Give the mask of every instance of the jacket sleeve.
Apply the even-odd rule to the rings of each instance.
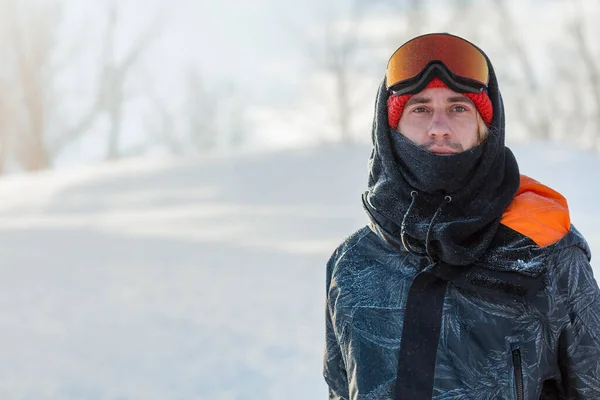
[[[348,384],[345,366],[338,340],[333,324],[333,320],[335,309],[331,307],[330,291],[332,270],[335,259],[336,251],[327,264],[326,294],[326,306],[325,345],[323,374],[329,389],[329,400],[348,400]]]
[[[571,247],[562,260],[564,262],[561,280],[568,291],[565,295],[568,320],[561,334],[558,347],[559,363],[564,389],[569,399],[600,399],[600,290],[593,276],[593,271],[587,254],[581,249],[577,247]]]

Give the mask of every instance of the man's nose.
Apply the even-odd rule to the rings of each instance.
[[[432,117],[428,133],[430,137],[438,137],[442,138],[450,136],[451,132],[449,124],[448,117],[441,113],[434,113],[433,117]]]

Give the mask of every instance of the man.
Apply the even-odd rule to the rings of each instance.
[[[346,239],[335,251],[327,265],[326,351],[323,370],[331,399],[475,399],[600,399],[600,291],[592,275],[589,246],[570,222],[566,200],[559,193],[519,173],[517,162],[504,142],[504,109],[496,77],[488,57],[470,42],[449,34],[428,34],[414,39],[401,46],[389,60],[385,79],[378,92],[372,136],[374,146],[369,163],[370,171],[367,191],[363,196],[363,205],[371,223]]]

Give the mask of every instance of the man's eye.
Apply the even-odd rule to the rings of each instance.
[[[414,109],[413,112],[420,113],[422,113],[427,111],[426,108],[422,107],[418,107]]]
[[[467,108],[463,106],[459,105],[458,105],[454,107],[454,111],[460,112],[464,112],[467,111]]]

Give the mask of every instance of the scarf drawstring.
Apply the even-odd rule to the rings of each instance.
[[[410,204],[408,208],[403,217],[401,225],[401,231],[400,235],[402,244],[407,252],[417,255],[424,255],[416,251],[412,248],[406,239],[405,233],[407,217],[408,217],[418,195],[417,191],[413,190],[410,194],[412,199]]]
[[[401,225],[401,242],[407,252],[420,256],[427,256],[430,265],[434,263],[433,258],[430,252],[430,241],[432,229],[436,220],[443,210],[444,207],[452,201],[452,197],[447,195],[438,207],[431,220],[428,226],[425,242],[425,253],[421,253],[415,250],[412,247],[406,238],[406,226],[407,218],[410,213],[418,195],[418,192],[413,190],[410,194],[412,199],[408,208],[403,217]]]
[[[446,195],[438,207],[431,220],[427,231],[425,243],[425,248],[427,256],[431,264],[433,264],[433,258],[430,253],[430,236],[435,220],[441,213],[445,205],[449,204],[452,200],[451,196]]]

